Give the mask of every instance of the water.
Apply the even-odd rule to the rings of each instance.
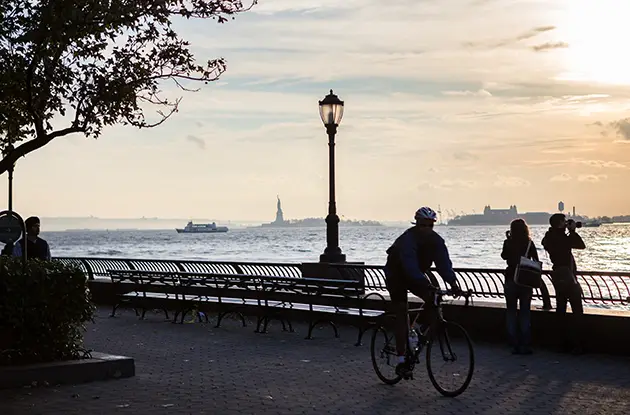
[[[224,260],[259,262],[286,262],[293,263],[317,261],[325,246],[325,227],[276,229],[264,228],[234,229],[225,234],[178,234],[174,230],[134,230],[45,232],[40,235],[50,243],[52,256],[105,257],[115,257],[163,259]],[[435,229],[446,239],[455,267],[502,268],[506,265],[500,257],[506,227],[439,227]],[[587,246],[587,250],[575,252],[579,269],[630,272],[630,225],[604,225],[598,228],[586,228],[579,230]],[[405,228],[385,227],[341,227],[340,232],[340,245],[348,261],[360,261],[372,265],[383,265],[386,258],[385,250]],[[548,256],[541,250],[540,243],[547,226],[533,226],[531,230],[533,239],[538,247],[541,260],[549,267]]]

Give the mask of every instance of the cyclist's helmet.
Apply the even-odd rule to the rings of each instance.
[[[417,223],[419,221],[424,222],[429,221],[436,222],[437,220],[437,213],[430,208],[428,207],[422,207],[416,211],[414,218]]]

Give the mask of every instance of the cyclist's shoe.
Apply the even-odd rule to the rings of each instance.
[[[406,380],[410,379],[412,375],[412,372],[407,364],[408,363],[399,363],[396,367],[395,369],[396,375],[401,377]]]

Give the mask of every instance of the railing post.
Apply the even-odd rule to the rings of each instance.
[[[85,258],[79,258],[80,263],[82,263],[85,268],[88,275],[88,280],[94,280],[94,274],[92,269],[87,259]]]

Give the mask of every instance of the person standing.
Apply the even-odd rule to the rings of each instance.
[[[578,224],[572,219],[567,220],[565,214],[557,213],[550,217],[550,227],[543,238],[542,244],[547,252],[553,265],[552,270],[552,280],[556,293],[556,311],[560,317],[560,323],[563,330],[562,347],[563,351],[571,350],[574,354],[583,352],[577,333],[579,321],[584,312],[582,301],[582,289],[577,279],[577,271],[576,262],[572,252],[573,249],[586,249],[585,243],[576,231]],[[567,317],[567,303],[570,303],[573,316],[571,318]]]
[[[513,354],[531,354],[531,314],[532,288],[516,284],[514,277],[522,256],[537,261],[539,260],[536,247],[530,237],[529,227],[523,219],[514,219],[510,225],[510,231],[506,232],[507,237],[503,244],[501,256],[507,263],[505,278],[504,290],[506,301],[506,322],[509,341]]]
[[[51,260],[50,248],[47,241],[39,237],[40,231],[40,219],[34,216],[25,219],[26,236],[19,240],[13,247],[13,256],[18,257],[22,257],[23,250],[26,246],[27,259]]]

